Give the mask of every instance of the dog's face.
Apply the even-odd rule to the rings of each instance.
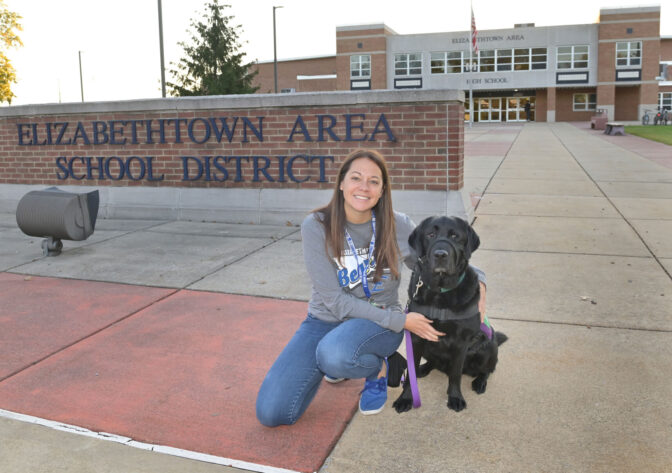
[[[429,283],[431,287],[447,289],[452,289],[459,284],[460,277],[466,269],[471,255],[479,246],[480,240],[473,228],[465,221],[459,218],[442,216],[440,217],[430,217],[424,220],[414,229],[409,238],[409,245],[413,248],[420,259],[421,274],[423,279]]]

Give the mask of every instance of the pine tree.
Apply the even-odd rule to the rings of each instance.
[[[177,68],[169,70],[175,81],[168,84],[172,96],[194,96],[254,93],[258,88],[251,85],[256,72],[250,72],[251,64],[242,64],[245,53],[240,51],[241,46],[238,40],[240,26],[230,26],[234,16],[227,16],[222,12],[230,5],[219,5],[218,0],[214,0],[207,5],[201,21],[191,20],[191,45],[184,42],[177,43],[184,48],[184,57],[176,64],[170,63]]]
[[[11,90],[11,84],[16,82],[16,72],[10,61],[5,54],[6,49],[13,47],[17,47],[23,45],[16,32],[23,30],[18,21],[21,17],[15,13],[9,11],[5,5],[4,1],[0,0],[0,102],[6,102],[11,104],[12,98],[15,96]]]

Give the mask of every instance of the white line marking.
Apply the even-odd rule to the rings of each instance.
[[[114,434],[102,432],[95,432],[81,427],[0,409],[0,417],[42,426],[65,432],[117,443],[131,447],[179,457],[194,460],[242,469],[262,473],[300,473],[296,471],[253,463],[222,457],[166,446],[145,443],[136,441],[131,438]]]

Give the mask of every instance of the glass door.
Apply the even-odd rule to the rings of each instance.
[[[506,112],[506,121],[511,122],[521,122],[527,120],[527,114],[525,110],[526,104],[530,103],[530,121],[534,121],[535,97],[508,97],[506,100],[507,107]]]
[[[480,98],[478,101],[478,111],[477,116],[479,122],[501,122],[501,112],[502,98]]]

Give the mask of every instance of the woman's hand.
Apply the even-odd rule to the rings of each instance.
[[[480,313],[481,322],[483,323],[485,319],[486,301],[486,285],[483,283],[479,281],[480,289],[480,299],[478,304],[478,308]]]
[[[421,314],[416,312],[409,312],[406,316],[406,321],[404,325],[404,328],[424,339],[435,342],[438,341],[438,337],[445,335],[445,333],[437,331],[432,325],[432,321]]]

